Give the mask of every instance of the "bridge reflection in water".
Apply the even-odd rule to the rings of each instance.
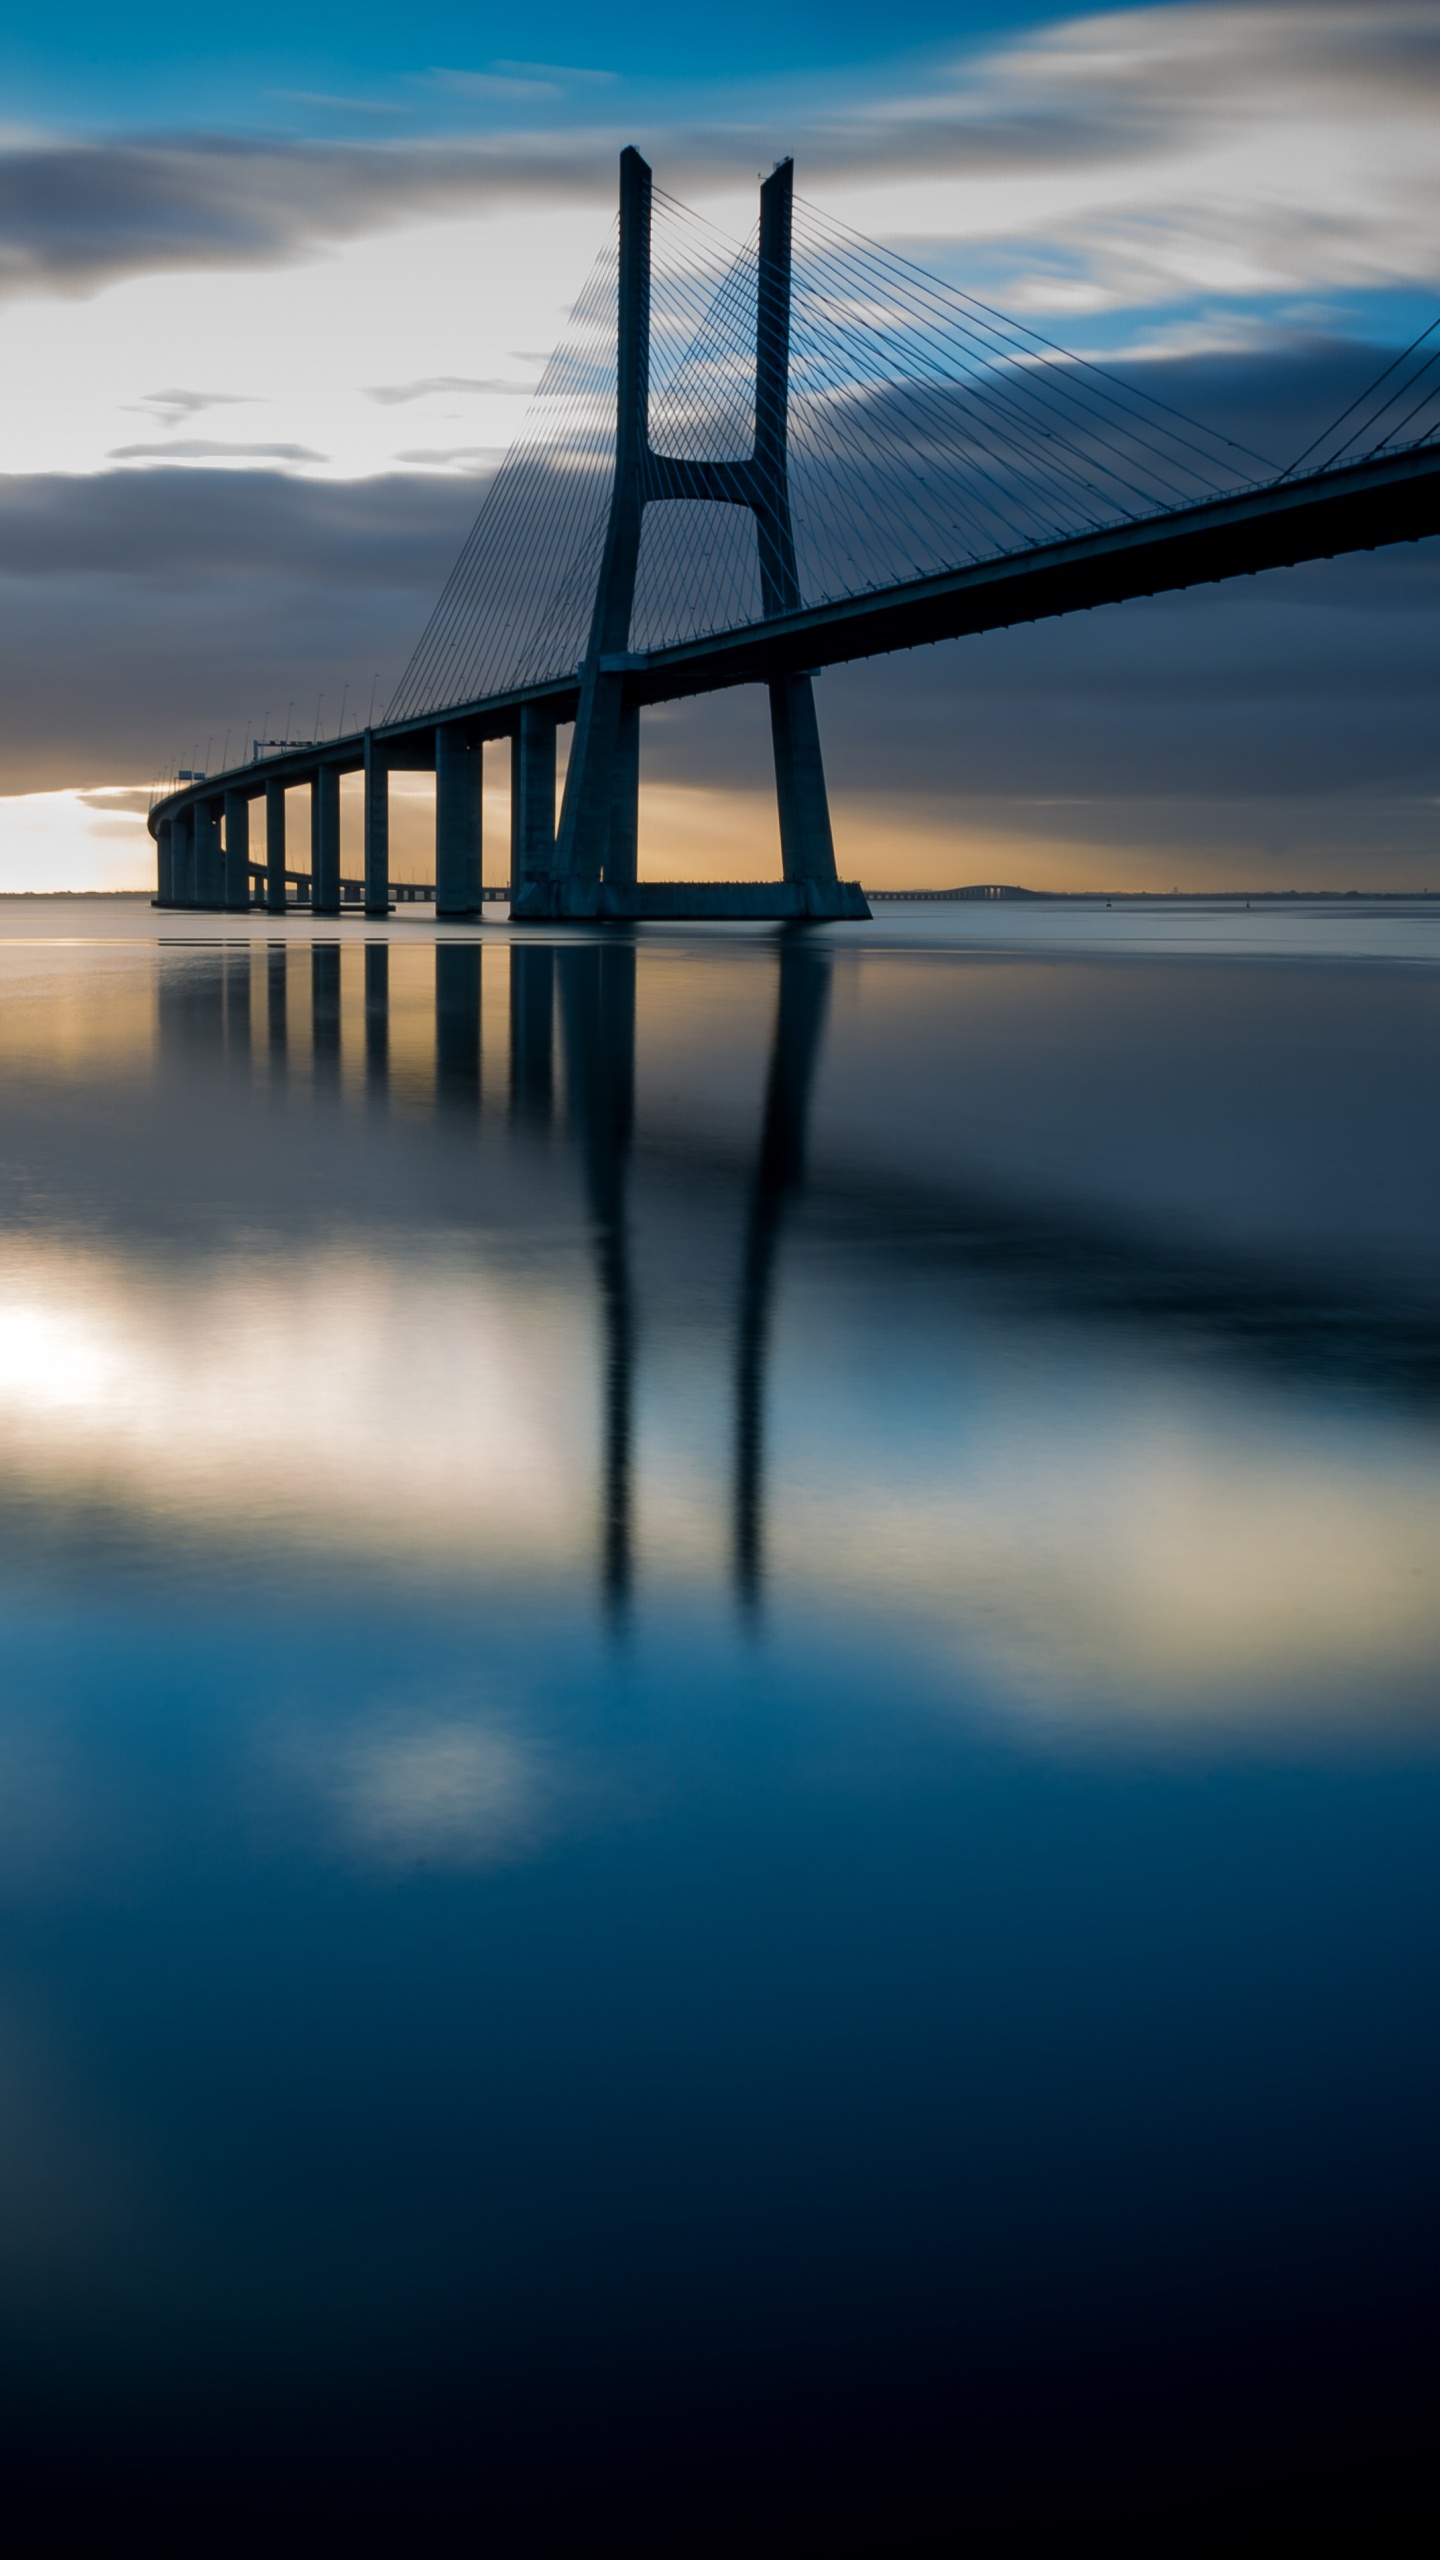
[[[564,1127],[580,1174],[593,1246],[600,1327],[599,1590],[611,1626],[623,1631],[635,1588],[636,1376],[640,1333],[631,1236],[630,1175],[635,1136],[637,950],[633,938],[615,932],[579,947],[515,942],[508,950],[508,1125],[515,1143],[551,1146],[557,1124],[556,1032],[563,1069]],[[736,1238],[730,1550],[734,1594],[747,1620],[757,1613],[764,1589],[766,1367],[785,1225],[803,1191],[807,1126],[829,1008],[831,958],[804,929],[787,928],[778,936],[773,1023],[762,1110]],[[346,1092],[343,946],[320,940],[268,945],[262,956],[265,1070],[273,1084],[290,1087],[308,1072],[316,1101],[337,1103]],[[257,971],[248,947],[197,957],[159,979],[160,1049],[167,1063],[227,1065],[249,1078],[253,1070],[252,1003]],[[434,945],[432,1109],[437,1128],[454,1133],[479,1122],[483,1102],[482,949],[471,941],[439,941]],[[363,1080],[349,1088],[368,1110],[388,1111],[392,1084],[391,948],[373,939],[363,945]]]

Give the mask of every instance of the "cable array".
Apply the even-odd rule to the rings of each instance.
[[[1135,381],[1069,355],[1033,330],[795,200],[788,410],[788,478],[754,492],[763,535],[793,539],[794,593],[815,606],[1185,506],[1272,479],[1275,465],[1168,406]],[[586,645],[614,475],[617,245],[613,236],[592,273],[539,387],[521,437],[500,470],[386,716],[414,716],[575,672]],[[693,493],[697,463],[747,463],[754,449],[758,235],[738,245],[658,189],[653,196],[649,433],[654,462],[637,574],[631,645],[639,651],[746,625],[763,611],[755,508]]]
[[[1374,378],[1364,391],[1301,453],[1282,476],[1287,479],[1306,469],[1312,473],[1375,458],[1380,454],[1429,443],[1440,433],[1440,320],[1436,319]]]

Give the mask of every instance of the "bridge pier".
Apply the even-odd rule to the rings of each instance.
[[[249,867],[249,798],[240,790],[228,790],[224,797],[224,906],[230,912],[248,912],[251,902]]]
[[[202,909],[214,909],[223,906],[223,896],[218,803],[211,798],[197,802],[194,821],[194,903]]]
[[[178,811],[173,822],[172,844],[173,850],[173,899],[176,907],[189,909],[195,905],[194,837],[195,825],[195,810],[192,804]]]
[[[556,719],[546,705],[528,704],[521,707],[518,725],[512,736],[511,787],[511,883],[517,899],[521,890],[548,886],[555,861]]]
[[[168,908],[174,904],[174,820],[162,818],[156,828],[157,876],[157,894],[154,902],[157,907]]]
[[[469,745],[456,723],[440,723],[435,730],[436,916],[457,919],[476,917],[481,912],[483,748]]]
[[[286,913],[286,806],[285,783],[279,776],[273,776],[266,782],[266,908],[273,916]]]
[[[638,816],[640,717],[639,706],[621,701],[613,754],[609,837],[604,864],[604,879],[611,888],[634,890],[638,875]]]
[[[364,911],[367,917],[387,917],[390,909],[388,772],[371,728],[364,732]]]
[[[311,834],[312,912],[333,917],[341,910],[340,864],[340,771],[334,763],[320,764],[312,783],[312,827]]]
[[[803,674],[772,682],[768,687],[784,880],[838,886],[825,777],[810,675]]]

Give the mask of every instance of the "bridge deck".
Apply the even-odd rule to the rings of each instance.
[[[1339,469],[1293,479],[1064,540],[609,662],[634,704],[658,703],[1063,615],[1145,595],[1169,592],[1440,533],[1440,445],[1428,444]],[[389,769],[432,769],[436,724],[459,724],[472,740],[509,736],[525,703],[545,703],[561,721],[573,719],[579,700],[578,672],[378,727],[372,734]],[[353,771],[365,763],[364,733],[303,745],[166,795],[152,810],[152,827],[193,801],[212,799],[226,787],[258,794],[271,779],[301,783],[322,764]]]

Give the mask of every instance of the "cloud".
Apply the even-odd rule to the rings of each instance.
[[[126,275],[222,266],[256,267],[302,257],[332,243],[407,221],[470,213],[497,199],[604,197],[613,191],[613,149],[598,135],[590,146],[555,137],[390,144],[257,141],[228,135],[187,135],[93,142],[62,140],[31,143],[0,151],[0,293],[85,293]]]
[[[394,458],[400,465],[418,467],[450,467],[464,463],[474,468],[487,463],[495,464],[503,457],[501,449],[475,445],[441,448],[426,447],[401,449]]]
[[[991,262],[1015,293],[1069,293],[1091,307],[1340,289],[1440,276],[1440,167],[1432,142],[1440,99],[1440,0],[1260,0],[1260,6],[1190,4],[1062,18],[1021,38],[838,75],[716,92],[703,125],[679,97],[637,90],[628,119],[614,82],[557,71],[557,117],[549,124],[386,140],[304,141],[199,133],[18,140],[0,154],[0,292],[86,292],[125,273],[296,260],[367,231],[536,202],[613,201],[618,146],[639,139],[674,192],[692,199],[745,196],[781,144],[798,153],[802,188],[873,230]],[[521,68],[431,76],[430,93],[480,117],[550,85],[550,74]]]
[[[309,717],[319,693],[333,722],[347,681],[351,704],[368,701],[377,669],[382,699],[400,672],[466,533],[477,502],[473,479],[404,475],[359,484],[316,481],[238,466],[123,469],[84,477],[0,478],[0,677],[10,704],[0,756],[0,791],[13,793],[144,780],[214,732],[217,750],[227,725],[238,738],[295,697]]]
[[[290,442],[228,442],[197,438],[168,440],[163,443],[135,443],[109,449],[108,459],[119,461],[159,459],[164,460],[214,461],[222,459],[265,460],[293,463],[322,463],[328,458],[310,447]]]
[[[164,425],[173,426],[197,416],[210,408],[222,405],[254,405],[254,395],[240,395],[218,392],[200,392],[180,387],[147,393],[140,405],[158,417]]]
[[[441,375],[400,384],[367,386],[364,392],[366,398],[383,405],[401,405],[434,395],[497,394],[516,394],[528,397],[534,393],[535,381],[519,382],[502,378],[482,378]]]

